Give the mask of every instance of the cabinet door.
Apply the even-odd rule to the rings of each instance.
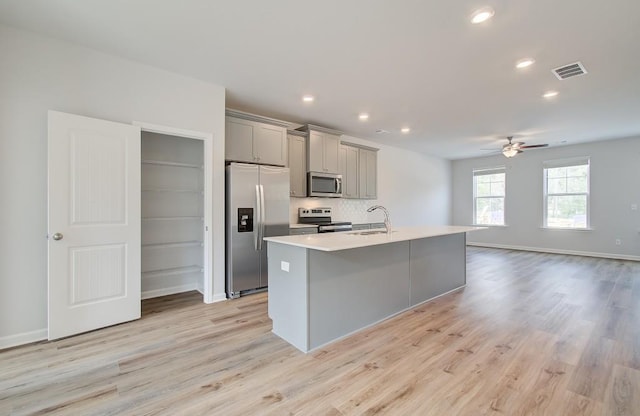
[[[290,170],[290,196],[297,197],[306,197],[306,165],[305,161],[306,157],[306,145],[304,137],[289,135],[288,138],[288,166]]]
[[[358,198],[358,149],[351,146],[340,145],[340,169],[339,173],[343,175],[343,198]]]
[[[342,194],[342,198],[348,198],[352,196],[348,194],[350,193],[347,184],[348,180],[347,161],[347,146],[341,145],[339,149],[339,169],[338,173],[342,175],[342,187],[343,185]]]
[[[262,124],[256,126],[254,133],[254,154],[257,163],[269,164],[281,166],[285,166],[287,153],[286,130],[281,127]]]
[[[373,199],[377,197],[377,152],[364,149],[359,149],[359,184],[360,198],[365,199]]]
[[[255,162],[253,147],[253,141],[255,125],[249,121],[227,117],[226,121],[225,144],[225,159],[228,160],[246,162]]]
[[[325,134],[324,137],[323,149],[324,151],[324,162],[323,166],[325,172],[337,173],[339,170],[339,157],[340,137],[335,135],[329,134]]]
[[[323,161],[324,157],[324,134],[317,132],[312,131],[309,133],[308,150],[308,170],[316,172],[325,172]],[[337,165],[336,170],[337,172]]]

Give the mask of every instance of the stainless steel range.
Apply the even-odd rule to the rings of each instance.
[[[318,233],[336,232],[345,231],[352,231],[352,222],[333,222],[331,217],[332,213],[332,209],[329,206],[324,208],[299,208],[298,219],[299,223],[306,224],[313,224],[318,226]]]

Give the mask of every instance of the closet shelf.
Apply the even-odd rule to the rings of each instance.
[[[162,221],[167,220],[171,221],[176,220],[198,220],[202,221],[205,219],[201,216],[169,216],[165,217],[143,217],[142,220],[145,221]]]
[[[159,276],[174,275],[190,273],[203,273],[203,268],[199,265],[190,265],[192,266],[187,266],[175,268],[143,272],[144,277],[151,278],[155,276]]]
[[[159,192],[180,193],[195,193],[204,194],[203,190],[195,189],[190,189],[168,188],[149,188],[147,189],[142,189],[142,192]]]
[[[169,248],[188,247],[203,246],[203,241],[187,241],[183,242],[170,242],[162,243],[146,244],[142,244],[142,248]]]
[[[167,166],[182,167],[199,169],[203,169],[203,166],[199,164],[195,164],[175,162],[156,160],[146,159],[141,161],[143,164],[160,165]]]

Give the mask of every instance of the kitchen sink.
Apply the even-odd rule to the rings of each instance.
[[[349,234],[354,235],[369,235],[382,234],[386,234],[387,232],[383,230],[373,230],[369,231],[366,231],[349,233]],[[391,231],[394,232],[396,231]]]

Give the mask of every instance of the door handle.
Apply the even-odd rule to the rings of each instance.
[[[256,252],[260,249],[259,247],[261,224],[262,217],[260,199],[260,185],[255,185],[256,193],[256,214],[254,223],[254,245]]]
[[[265,233],[265,219],[266,221],[265,208],[264,189],[263,185],[259,185],[260,191],[260,202],[261,206],[260,213],[261,217],[260,222],[260,229],[259,246],[259,250],[262,250],[264,233]]]
[[[58,241],[63,239],[63,234],[61,233],[55,233],[56,234],[53,234],[52,238],[54,239],[52,240]]]

